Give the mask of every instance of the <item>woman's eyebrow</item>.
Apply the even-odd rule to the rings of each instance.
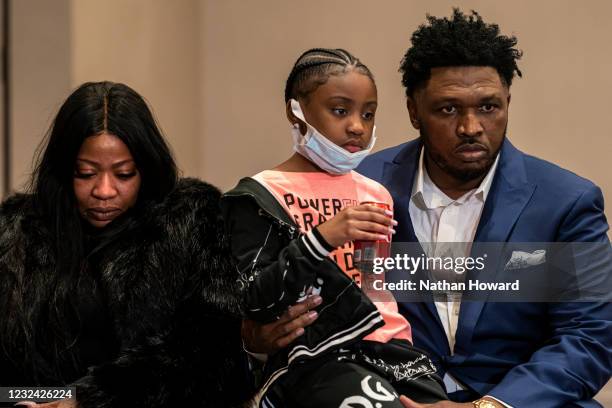
[[[116,168],[129,163],[134,162],[134,160],[132,159],[126,159],[112,164],[111,168]],[[85,162],[86,163],[94,166],[98,166],[101,164],[95,160],[91,160],[83,158],[77,158],[77,161]]]

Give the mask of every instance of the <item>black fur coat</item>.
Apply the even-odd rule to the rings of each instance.
[[[79,312],[78,317],[67,315],[70,336],[55,329],[54,323],[48,321],[48,300],[55,283],[53,243],[40,219],[33,213],[31,196],[20,194],[7,199],[0,208],[0,386],[56,386],[70,384],[77,386],[77,400],[81,408],[124,407],[235,407],[250,395],[250,381],[241,343],[239,302],[235,289],[236,272],[230,262],[218,206],[220,192],[214,187],[193,179],[183,179],[164,201],[144,210],[140,227],[123,234],[92,258],[89,270],[78,278],[72,300]]]

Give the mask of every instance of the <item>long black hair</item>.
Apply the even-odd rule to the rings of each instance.
[[[78,87],[64,102],[38,150],[29,188],[32,198],[32,212],[41,227],[34,232],[50,243],[53,270],[45,276],[30,276],[30,285],[41,286],[20,300],[27,304],[9,308],[11,316],[3,316],[4,322],[0,327],[5,330],[3,342],[12,334],[23,343],[19,348],[24,350],[24,365],[38,365],[33,372],[47,371],[50,378],[62,376],[56,361],[65,360],[79,333],[80,310],[77,303],[78,293],[92,289],[80,287],[83,281],[82,274],[96,265],[88,265],[92,248],[85,243],[90,229],[78,212],[73,183],[77,155],[83,142],[90,136],[108,133],[120,138],[130,151],[141,177],[141,183],[136,204],[126,217],[105,227],[104,242],[115,240],[128,230],[137,227],[140,214],[144,208],[161,200],[176,186],[178,179],[176,164],[148,106],[140,95],[124,84],[109,82],[89,82]],[[40,356],[41,349],[46,349],[46,357]],[[35,231],[24,231],[25,235]]]
[[[81,220],[77,208],[73,185],[76,157],[81,146],[87,137],[104,133],[112,134],[124,142],[134,159],[142,180],[136,206],[141,207],[148,203],[161,200],[175,187],[178,178],[176,164],[148,106],[141,96],[128,86],[120,83],[106,82],[88,82],[77,88],[62,105],[39,151],[30,186],[36,206],[45,220],[56,243],[57,264],[60,270],[75,269],[83,258]]]

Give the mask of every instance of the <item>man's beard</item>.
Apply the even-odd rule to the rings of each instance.
[[[507,125],[504,131],[502,142],[499,147],[486,161],[484,165],[477,168],[470,168],[464,169],[454,166],[447,161],[442,155],[435,152],[431,149],[431,137],[426,130],[422,123],[419,127],[419,129],[421,140],[425,148],[426,157],[432,160],[439,168],[452,177],[463,182],[468,182],[482,177],[487,174],[493,164],[506,137]],[[469,139],[466,138],[465,144],[469,144]]]

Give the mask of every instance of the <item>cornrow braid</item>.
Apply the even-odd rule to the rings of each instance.
[[[286,82],[285,91],[285,103],[291,99],[304,98],[318,87],[326,83],[331,75],[337,75],[345,73],[351,70],[355,70],[367,76],[374,82],[374,77],[368,68],[349,52],[343,49],[336,49],[314,48],[302,53],[295,63]]]

